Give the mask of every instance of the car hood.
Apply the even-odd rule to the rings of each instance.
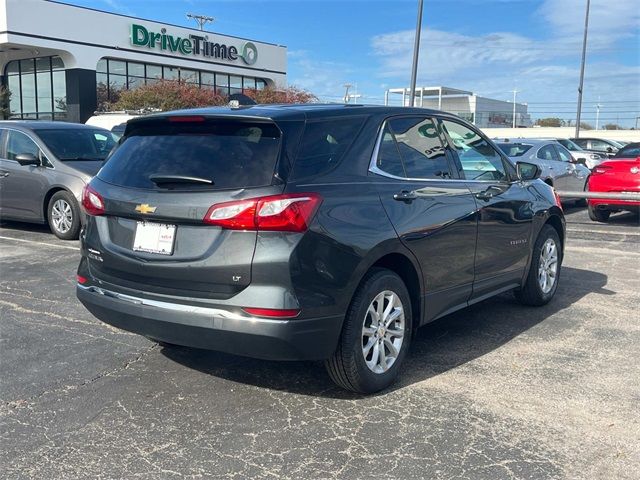
[[[63,161],[62,163],[66,166],[75,170],[93,177],[95,176],[100,169],[103,163],[103,160],[91,160],[87,161],[83,160]]]

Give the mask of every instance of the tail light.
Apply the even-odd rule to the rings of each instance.
[[[592,171],[592,175],[595,175],[604,174],[611,170],[612,167],[604,165],[598,165],[597,167],[596,165]]]
[[[556,205],[561,209],[562,209],[562,205],[560,197],[556,190],[554,189],[553,191],[556,202]]]
[[[103,199],[100,194],[96,192],[93,188],[88,185],[86,185],[83,190],[82,195],[82,204],[87,214],[95,216],[102,215],[105,213],[104,203]]]
[[[88,280],[87,278],[78,274],[79,275],[76,275],[77,282],[81,284],[85,284]]]
[[[320,196],[314,193],[303,193],[301,194],[285,194],[216,204],[210,207],[203,220],[207,224],[219,226],[226,229],[243,230],[278,231],[301,232],[306,231],[322,200]]]

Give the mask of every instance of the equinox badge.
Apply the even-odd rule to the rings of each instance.
[[[156,211],[157,207],[153,207],[147,204],[141,204],[136,206],[135,210],[140,213],[145,214],[153,213]]]

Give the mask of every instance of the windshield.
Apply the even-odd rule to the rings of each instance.
[[[582,148],[570,140],[566,139],[558,139],[557,141],[566,148],[571,151],[582,151]]]
[[[102,168],[98,176],[103,181],[120,186],[149,189],[174,186],[183,189],[223,189],[265,186],[271,184],[280,147],[280,131],[275,124],[267,122],[227,121],[214,120],[204,123],[165,125],[140,125],[127,135]],[[196,178],[196,182],[185,182],[185,177]],[[172,183],[166,179],[176,179]],[[158,183],[158,177],[164,181]]]
[[[615,154],[613,158],[633,158],[640,157],[640,143],[634,143],[627,146],[621,149]]]
[[[81,128],[63,128],[55,129],[37,130],[37,134],[53,154],[61,161],[86,160],[90,160],[103,161],[117,142],[116,138],[109,132],[105,130]]]
[[[532,145],[519,144],[509,143],[498,143],[497,145],[507,156],[512,157],[520,157],[530,149],[532,148]]]

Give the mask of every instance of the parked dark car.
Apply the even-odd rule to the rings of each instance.
[[[63,239],[78,239],[82,219],[80,204],[82,189],[99,169],[109,152],[116,144],[116,138],[107,130],[75,123],[35,121],[0,121],[0,218],[4,220],[14,220],[39,223],[47,223],[54,234]]]
[[[586,151],[594,152],[606,155],[609,157],[613,156],[623,145],[617,141],[598,138],[572,138],[571,140]]]
[[[640,142],[633,143],[629,143],[619,150],[612,158],[616,159],[620,158],[627,159],[631,159],[640,157]]]
[[[425,109],[359,106],[305,105],[197,109],[129,120],[123,139],[84,192],[83,205],[90,216],[81,237],[81,259],[78,269],[77,295],[81,302],[100,320],[166,344],[205,348],[265,359],[294,360],[325,360],[329,375],[338,385],[357,392],[373,392],[387,387],[395,378],[417,327],[501,292],[515,290],[518,299],[529,306],[549,303],[558,286],[565,236],[564,215],[551,187],[538,179],[539,167],[529,163],[512,164],[479,130],[455,116]]]

